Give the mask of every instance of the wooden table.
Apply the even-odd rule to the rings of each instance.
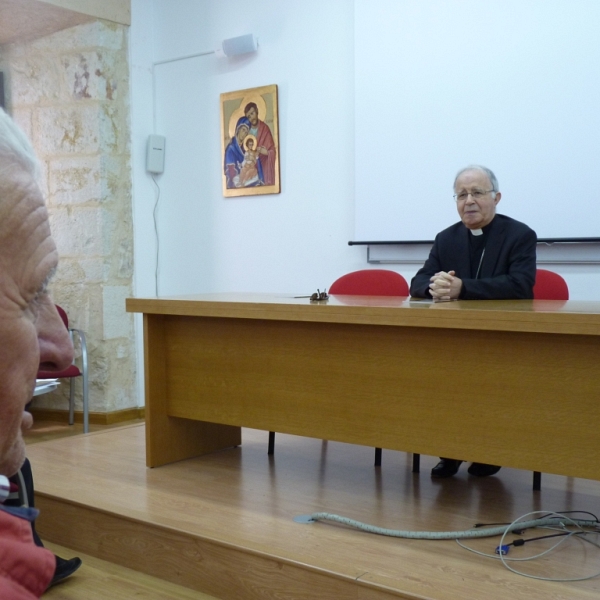
[[[600,302],[524,301],[467,301],[436,303],[398,298],[338,296],[319,304],[282,295],[211,294],[176,298],[127,298],[127,311],[144,313],[147,444],[147,465],[153,467],[241,443],[240,426],[447,457],[600,480]]]

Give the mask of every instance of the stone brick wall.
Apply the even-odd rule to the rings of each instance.
[[[30,42],[5,46],[0,49],[0,64],[6,75],[7,108],[32,140],[43,168],[42,187],[46,194],[52,230],[61,256],[61,264],[52,285],[53,298],[68,312],[73,326],[84,330],[87,334],[90,377],[90,411],[107,412],[136,406],[133,317],[125,312],[125,298],[132,294],[133,254],[129,113],[128,29],[124,26],[104,21],[94,21]],[[67,408],[68,383],[55,392],[36,398],[35,405],[50,408]],[[81,397],[78,393],[76,409],[81,411]]]

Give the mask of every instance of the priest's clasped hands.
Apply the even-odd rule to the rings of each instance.
[[[455,271],[452,270],[448,272],[441,271],[434,274],[430,279],[429,291],[434,301],[448,301],[458,299],[462,288],[462,280],[455,276]]]

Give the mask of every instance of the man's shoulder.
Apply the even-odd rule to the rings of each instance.
[[[268,124],[260,119],[259,118],[257,128],[258,126],[259,131],[271,134],[271,130]]]
[[[441,231],[437,234],[436,238],[444,239],[445,238],[458,235],[461,232],[466,229],[464,225],[460,220],[452,225]]]
[[[501,225],[506,228],[509,228],[514,231],[523,233],[530,232],[535,235],[535,233],[531,227],[522,222],[502,214],[496,214],[495,219],[493,220],[497,221],[496,225]]]

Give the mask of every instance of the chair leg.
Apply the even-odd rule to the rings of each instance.
[[[70,385],[69,396],[69,425],[74,425],[74,406],[75,402],[74,391],[74,383],[75,377],[71,377],[69,381]]]
[[[378,467],[381,466],[382,454],[382,449],[380,448],[375,448],[375,455],[374,466]]]
[[[541,489],[541,472],[535,471],[533,473],[533,490],[536,491],[540,491]]]
[[[85,434],[89,432],[89,409],[88,386],[88,382],[87,375],[84,375],[83,380],[83,416],[84,426],[83,430]]]
[[[273,455],[274,453],[275,433],[275,432],[270,431],[269,433],[268,448],[268,455]]]
[[[419,473],[420,471],[420,454],[413,454],[413,461],[412,472],[415,473]]]

